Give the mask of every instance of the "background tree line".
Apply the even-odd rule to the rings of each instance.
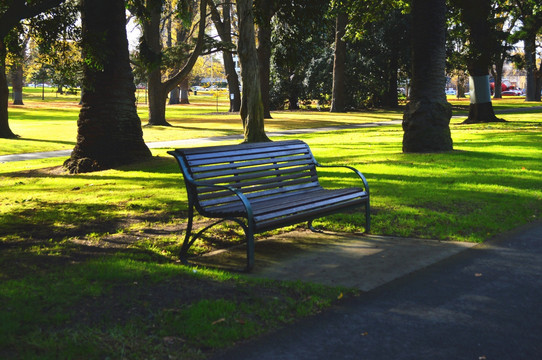
[[[272,0],[237,0],[235,4],[213,0],[116,0],[112,1],[38,0],[5,0],[0,5],[0,137],[16,137],[9,128],[7,108],[8,98],[7,74],[11,73],[14,101],[22,104],[22,65],[30,53],[35,60],[34,71],[41,76],[53,72],[58,87],[73,87],[78,80],[82,85],[82,107],[79,123],[78,143],[67,165],[72,172],[96,170],[132,161],[150,155],[141,138],[140,123],[133,102],[133,68],[146,78],[149,89],[149,125],[168,125],[164,111],[168,95],[171,103],[181,93],[186,99],[190,72],[200,55],[221,51],[231,97],[230,111],[240,111],[247,141],[266,141],[263,118],[270,117],[273,109],[298,109],[303,102],[315,101],[338,112],[376,106],[397,107],[399,103],[398,87],[407,89],[410,101],[405,111],[404,151],[439,151],[452,149],[449,128],[450,109],[444,94],[445,72],[470,75],[471,104],[468,122],[497,121],[486,93],[486,79],[491,73],[497,82],[501,80],[503,63],[511,59],[527,73],[527,101],[539,101],[542,82],[542,65],[537,65],[537,53],[542,27],[542,7],[537,0],[414,0],[410,1],[394,0],[298,0],[291,2]],[[126,37],[126,8],[134,16],[143,31],[136,53],[129,56]],[[243,91],[233,63],[234,54],[241,60]],[[101,83],[97,78],[112,70],[126,74],[121,78],[104,78]],[[114,15],[102,16],[117,24],[101,22],[93,18],[99,11]],[[116,113],[124,101],[126,114],[113,118],[105,113]],[[209,25],[213,23],[217,36],[210,36]],[[524,51],[515,51],[514,44],[523,44]],[[105,129],[115,123],[114,135]],[[102,110],[95,113],[87,112],[92,106]],[[91,148],[83,143],[91,138]],[[110,159],[113,149],[117,158]],[[91,135],[81,135],[90,129]]]

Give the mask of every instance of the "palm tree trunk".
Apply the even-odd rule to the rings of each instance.
[[[449,125],[451,114],[451,105],[447,102],[445,94],[445,55],[446,5],[445,0],[412,0],[412,85],[409,102],[405,110],[403,118],[403,152],[436,152],[453,150],[453,145]]]
[[[469,49],[470,55],[467,61],[467,66],[470,76],[469,84],[470,94],[470,99],[469,116],[463,123],[467,124],[504,121],[495,116],[492,105],[489,81],[489,69],[492,56],[493,41],[491,35],[491,25],[489,20],[491,8],[490,0],[456,0],[462,10],[461,19],[468,27],[470,31],[469,38]]]
[[[82,40],[85,59],[83,73],[84,78],[83,83],[82,107],[79,115],[77,143],[70,157],[63,165],[72,173],[90,172],[105,169],[151,157],[151,153],[144,142],[140,119],[137,114],[134,82],[129,57],[125,23],[125,13],[124,0],[81,0]],[[96,34],[105,34],[98,38]]]

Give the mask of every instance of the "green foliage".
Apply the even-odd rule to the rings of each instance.
[[[380,22],[386,19],[389,14],[398,11],[404,14],[409,13],[411,1],[407,0],[336,0],[332,1],[334,11],[343,11],[349,14],[350,21],[347,27],[347,31],[346,36],[351,39],[361,40],[367,36],[366,30],[368,25],[375,22]]]
[[[348,109],[357,109],[389,105],[391,92],[397,92],[397,82],[390,82],[390,74],[400,74],[399,81],[405,81],[410,73],[409,34],[409,16],[395,10],[384,19],[366,24],[364,30],[365,36],[354,42],[347,42],[346,85],[346,105]],[[313,57],[308,61],[308,66],[304,67],[298,66],[303,72],[304,78],[296,89],[301,99],[306,101],[318,100],[320,104],[328,104],[331,99],[333,59],[333,48],[322,46],[312,53],[306,50],[304,54],[309,54]],[[272,94],[273,102],[277,108],[287,99],[287,90],[295,78],[287,77],[287,71],[284,76],[280,77],[273,72],[275,83]],[[273,70],[278,71],[278,62],[275,61]],[[397,60],[396,64],[390,60]]]
[[[275,109],[283,109],[288,101],[288,109],[298,109],[298,99],[307,99],[307,86],[304,82],[307,70],[311,65],[312,60],[321,57],[333,40],[333,23],[326,16],[328,2],[316,1],[301,1],[294,5],[285,3],[276,13],[273,22],[271,69],[271,78],[272,88],[270,92],[270,98],[271,106]]]

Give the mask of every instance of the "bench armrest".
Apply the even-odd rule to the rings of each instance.
[[[351,170],[357,174],[357,175],[362,181],[364,185],[365,192],[369,195],[369,186],[367,181],[363,174],[358,170],[355,168],[350,166],[340,165],[323,165],[314,160],[315,164],[317,167],[330,168],[345,168]]]

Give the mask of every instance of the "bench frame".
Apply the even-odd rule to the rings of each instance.
[[[247,258],[246,271],[250,271],[254,265],[254,234],[307,221],[309,230],[319,232],[312,226],[312,221],[318,218],[362,205],[365,207],[365,232],[370,233],[370,207],[369,186],[363,174],[355,168],[348,166],[328,166],[319,164],[314,157],[308,145],[300,140],[289,140],[272,142],[179,149],[167,152],[177,160],[183,175],[188,198],[188,222],[184,241],[180,251],[180,260],[187,265],[187,253],[191,245],[208,229],[225,221],[233,221],[239,224],[244,231],[247,245]],[[253,213],[257,202],[252,195],[259,193],[251,190],[261,185],[253,182],[247,187],[238,180],[224,183],[224,178],[218,180],[211,177],[206,180],[198,180],[198,174],[193,170],[204,162],[206,166],[210,164],[212,169],[227,167],[231,179],[241,176],[245,180],[254,172],[251,167],[240,170],[247,158],[254,159],[253,152],[270,151],[259,157],[260,161],[275,161],[277,155],[283,166],[299,165],[298,156],[293,160],[281,157],[285,149],[303,149],[304,154],[303,167],[308,171],[311,189],[303,190],[304,184],[297,184],[295,192],[286,192],[282,200],[294,201],[300,196],[324,193],[328,196],[327,200],[317,203],[319,207],[307,212],[298,212],[278,217],[267,222],[258,220],[258,214]],[[350,192],[348,200],[341,202],[329,198],[329,194],[339,190],[326,190],[319,185],[316,167],[329,168],[345,168],[354,172],[361,180],[363,187],[343,189]],[[218,192],[222,193],[221,198],[235,198],[226,205],[217,206],[229,208],[219,213],[204,205],[203,197]],[[194,209],[203,216],[219,220],[205,227],[192,236]],[[273,164],[264,167],[273,174],[265,178],[263,182],[275,181],[275,175],[279,180],[281,175],[291,182],[292,175],[284,176],[284,170],[277,165],[275,169],[268,170]],[[278,197],[268,192],[263,199],[265,203]],[[280,197],[281,186],[274,190]],[[197,160],[203,157],[210,160]],[[218,172],[205,172],[214,175]],[[309,193],[313,187],[316,192]],[[263,202],[260,197],[260,207]],[[220,175],[225,173],[223,169]]]

